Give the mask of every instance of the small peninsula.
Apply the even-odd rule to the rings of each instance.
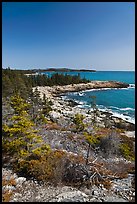
[[[44,89],[46,92],[47,95],[47,89],[49,93],[55,95],[63,93],[72,92],[82,91],[92,89],[96,89],[113,88],[125,88],[129,87],[129,84],[128,83],[124,83],[116,81],[93,81],[91,82],[85,83],[73,84],[62,86],[57,85],[59,86],[47,87],[48,86],[43,87],[41,86],[37,89],[39,89],[39,91],[44,93]]]

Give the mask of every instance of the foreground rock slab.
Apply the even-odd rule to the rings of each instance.
[[[77,188],[69,186],[65,186],[61,184],[57,186],[50,185],[46,184],[40,184],[36,181],[30,180],[26,180],[26,178],[24,177],[18,177],[18,175],[14,173],[10,170],[6,168],[2,168],[2,177],[6,177],[7,180],[11,178],[12,177],[16,180],[16,184],[13,189],[11,185],[10,192],[14,193],[11,197],[10,202],[129,202],[129,201],[125,191],[125,193],[121,191],[120,194],[115,193],[113,189],[107,190],[106,188],[98,187],[94,185],[90,188],[88,189],[85,187],[78,190]],[[5,189],[5,186],[3,186],[2,190],[4,193]],[[121,184],[125,181],[121,180]],[[116,184],[119,185],[119,183]]]

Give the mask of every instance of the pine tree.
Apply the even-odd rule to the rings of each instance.
[[[97,138],[95,137],[94,132],[97,127],[95,126],[97,126],[97,122],[98,110],[96,104],[96,96],[90,96],[91,99],[92,97],[91,106],[92,110],[93,108],[93,114],[92,123],[93,129],[90,133],[86,133],[85,131],[85,135],[84,133],[86,141],[88,144],[87,152],[86,161],[86,165],[88,164],[90,149],[93,149],[94,151],[95,146],[98,142]]]
[[[12,123],[11,125],[4,124],[3,127],[3,149],[13,154],[15,154],[20,157],[28,156],[31,153],[41,144],[41,146],[43,141],[41,137],[36,134],[36,130],[34,130],[34,124],[30,119],[28,112],[29,105],[21,98],[19,94],[17,94],[11,97],[11,105],[14,110],[14,114],[10,119]],[[45,150],[48,150],[49,147],[45,145]]]
[[[37,121],[42,108],[42,99],[40,97],[40,91],[39,93],[37,86],[32,93],[31,96],[32,111],[33,112],[32,115],[33,120],[37,125]]]
[[[90,150],[91,148],[94,152],[96,144],[98,144],[98,140],[97,139],[94,135],[93,133],[88,134],[88,133],[85,132],[84,134],[86,141],[88,144],[87,152],[86,161],[86,166],[88,163]]]
[[[83,121],[84,117],[82,114],[77,113],[77,115],[76,113],[73,119],[73,121],[76,126],[76,131],[79,132],[83,131],[85,127],[85,125]]]
[[[42,110],[42,114],[47,115],[48,115],[51,110],[52,112],[52,107],[51,106],[53,105],[51,101],[47,99],[45,94],[43,95],[43,99],[42,106],[43,104]]]

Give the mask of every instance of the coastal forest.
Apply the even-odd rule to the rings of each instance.
[[[2,70],[2,167],[11,169],[20,176],[28,179],[36,180],[40,185],[44,183],[56,186],[61,185],[71,186],[80,189],[85,188],[89,189],[95,186],[109,191],[112,188],[114,179],[123,179],[128,178],[129,174],[135,175],[135,138],[126,136],[126,131],[135,129],[121,119],[112,118],[110,114],[99,111],[96,102],[96,97],[92,95],[91,110],[85,110],[79,109],[73,101],[69,100],[63,101],[59,96],[51,97],[45,94],[41,95],[37,87],[40,86],[44,87],[63,86],[71,84],[89,83],[90,81],[80,77],[80,74],[72,76],[67,74],[56,73],[50,76],[42,74],[34,75],[27,70],[12,70],[8,68]],[[10,202],[12,197],[19,189],[16,188],[16,182],[13,177],[8,180],[5,176],[2,181],[3,186],[7,185],[15,188],[12,192],[8,189],[4,190],[2,196],[3,202]],[[134,196],[128,193],[128,201],[133,201]],[[132,179],[132,189],[135,189],[135,179]],[[123,197],[126,195],[123,189]],[[116,193],[120,196],[120,192]]]
[[[23,96],[21,97],[28,97],[29,93],[32,91],[32,87],[39,86],[47,86],[62,85],[75,84],[82,83],[86,83],[90,81],[84,78],[82,79],[80,78],[80,74],[72,76],[68,74],[55,73],[50,77],[44,74],[35,75],[31,75],[31,74],[28,76],[24,74],[26,74],[32,73],[27,70],[12,70],[9,68],[5,69],[2,69],[2,90],[3,96],[7,96],[11,95],[16,91],[21,92],[19,93]]]

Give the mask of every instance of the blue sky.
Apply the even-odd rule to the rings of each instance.
[[[3,68],[9,67],[19,69],[26,69],[56,67],[83,68],[101,70],[135,70],[135,2],[2,2],[2,64]]]

